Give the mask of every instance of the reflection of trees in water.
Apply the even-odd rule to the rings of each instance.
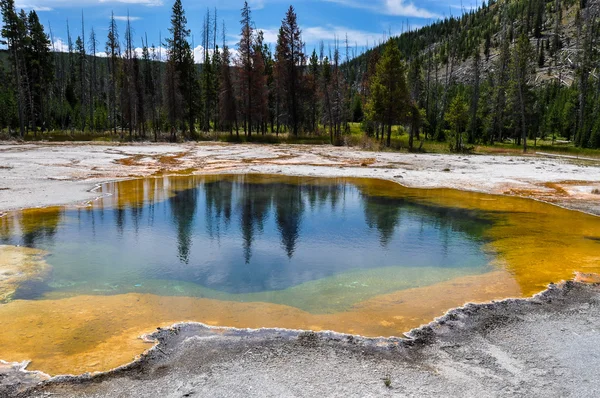
[[[250,260],[252,253],[252,245],[258,235],[263,232],[264,223],[267,219],[272,208],[274,209],[275,218],[283,247],[289,257],[293,255],[300,232],[302,218],[306,202],[313,208],[329,204],[334,209],[342,197],[341,193],[344,188],[342,184],[326,185],[319,185],[307,184],[303,185],[289,184],[256,184],[222,180],[207,183],[203,186],[206,199],[206,217],[207,229],[210,237],[219,236],[220,226],[223,222],[227,226],[232,216],[233,203],[235,199],[235,210],[239,212],[240,228],[243,241],[244,258],[247,264]]]
[[[186,189],[175,194],[168,200],[173,218],[177,230],[178,250],[179,260],[187,264],[189,261],[189,256],[191,245],[191,237],[192,237],[196,211],[198,202],[198,189]]]
[[[351,267],[369,267],[381,265],[386,253],[372,261],[343,257],[358,255],[354,242],[363,242],[360,246],[371,248],[395,246],[393,254],[402,253],[403,245],[415,244],[409,250],[423,250],[424,257],[438,259],[444,245],[448,245],[453,261],[462,254],[454,252],[455,242],[453,231],[463,232],[465,238],[481,238],[486,226],[476,211],[437,207],[401,197],[370,196],[351,183],[322,184],[309,182],[302,184],[273,181],[269,184],[253,183],[243,179],[212,179],[190,188],[184,186],[169,198],[158,191],[174,187],[166,183],[136,186],[137,199],[104,209],[98,207],[66,212],[68,228],[58,228],[62,215],[59,210],[18,214],[9,218],[0,218],[0,234],[9,235],[11,240],[21,239],[34,247],[41,238],[57,235],[84,245],[93,240],[95,223],[98,230],[98,247],[115,242],[113,249],[142,251],[135,261],[140,261],[140,272],[150,268],[150,276],[198,283],[208,287],[235,292],[245,292],[280,289],[315,278],[319,278],[345,270],[349,263]],[[318,250],[330,241],[331,251],[322,262],[301,263],[304,258],[314,258],[313,250]],[[433,254],[427,253],[427,245],[440,245]],[[120,237],[115,235],[115,228],[123,235],[123,246],[118,245]],[[138,225],[140,230],[135,240],[131,239]],[[14,230],[23,232],[23,237],[16,237]],[[160,240],[165,247],[153,247]],[[156,222],[156,229],[146,228]],[[80,218],[79,231],[75,216]],[[312,231],[316,236],[306,239]],[[215,238],[223,241],[209,241]]]
[[[61,208],[49,208],[45,209],[22,211],[19,223],[21,227],[23,244],[28,247],[35,247],[43,240],[52,240],[57,231],[58,227],[62,220],[63,212]]]
[[[401,198],[374,196],[362,193],[366,224],[371,228],[375,228],[379,231],[381,247],[386,247],[389,243],[400,220],[404,209],[414,220],[419,221],[421,226],[419,236],[423,238],[422,234],[425,224],[429,227],[440,231],[442,236],[443,251],[447,251],[453,232],[459,232],[474,240],[481,240],[491,221],[485,219],[477,212],[471,210],[422,204]]]
[[[380,236],[379,238],[382,247],[386,247],[392,237],[397,224],[399,221],[401,208],[403,207],[402,202],[397,199],[382,197],[374,197],[366,195],[363,195],[364,208],[366,224],[370,229],[377,228]]]
[[[315,185],[305,185],[302,189],[304,195],[307,199],[311,210],[315,209],[318,203],[318,195],[319,191]]]
[[[102,187],[111,194],[98,200],[96,209],[100,212],[102,221],[103,217],[104,206],[114,213],[114,221],[118,232],[121,237],[128,222],[137,236],[143,220],[147,221],[150,226],[154,224],[155,209],[163,203],[167,203],[169,198],[177,193],[195,189],[202,181],[201,177],[184,178],[176,177],[167,178],[160,178],[129,180],[117,183],[108,183]]]
[[[130,181],[127,186],[128,189],[125,196],[124,194],[120,199],[121,207],[128,208],[129,210],[132,225],[136,235],[139,233],[139,227],[141,219],[143,216],[144,204],[144,199],[150,190],[150,188],[146,183],[147,180],[139,179]]]
[[[206,220],[207,230],[210,237],[219,237],[221,224],[228,226],[231,220],[234,207],[234,195],[237,195],[235,207],[239,213],[240,228],[242,236],[245,262],[249,263],[251,256],[251,247],[256,235],[262,233],[271,205],[273,191],[268,185],[260,184],[236,183],[226,180],[222,180],[207,183],[203,186],[206,199]]]
[[[139,232],[139,228],[140,222],[143,216],[143,209],[145,209],[141,206],[133,206],[131,207],[130,208],[130,215],[133,223],[133,227],[136,235],[136,237]]]
[[[244,257],[246,263],[250,263],[251,253],[251,247],[255,238],[255,234],[262,234],[264,227],[264,222],[268,215],[273,198],[277,196],[269,186],[262,184],[244,184],[240,185],[238,205],[240,212],[240,226],[243,239]]]
[[[293,257],[301,232],[302,222],[307,204],[312,210],[329,205],[333,211],[345,200],[346,188],[354,186],[343,183],[335,184],[288,184],[284,183],[260,184],[225,179],[207,182],[200,188],[183,189],[168,200],[173,221],[177,228],[178,250],[180,260],[186,264],[189,260],[191,240],[195,222],[194,216],[197,209],[199,189],[204,190],[206,231],[210,238],[220,238],[222,228],[228,228],[233,217],[238,218],[242,242],[244,261],[249,264],[252,256],[252,246],[259,235],[263,233],[264,224],[272,212],[280,237],[281,245],[289,258]],[[486,224],[476,211],[432,206],[400,198],[377,196],[371,196],[361,191],[365,220],[368,227],[378,231],[381,247],[387,247],[393,238],[396,228],[403,218],[403,213],[409,216],[411,221],[422,224],[421,231],[433,228],[439,230],[442,245],[449,245],[454,231],[463,232],[467,237],[480,240],[486,228]],[[125,216],[118,207],[115,211],[117,229],[122,233]],[[130,212],[135,226],[142,217],[142,210],[134,210],[132,205]],[[430,239],[417,231],[410,239]],[[153,204],[151,200],[147,214],[151,217]]]
[[[301,221],[304,210],[304,203],[301,186],[285,184],[278,187],[274,196],[274,200],[276,209],[276,219],[281,238],[282,244],[289,258],[291,258],[295,250],[296,243],[300,233]]]
[[[10,215],[5,215],[0,218],[0,241],[5,244],[10,243],[14,227],[15,222],[14,220],[14,216]]]
[[[328,203],[331,205],[331,209],[335,210],[339,201],[341,196],[340,194],[345,188],[347,184],[335,184],[319,185],[304,185],[302,188],[303,193],[307,196],[311,209],[314,209],[316,206],[321,207]]]
[[[347,188],[345,183],[336,184],[318,185],[309,184],[301,186],[302,194],[308,201],[311,211],[318,207],[321,207],[328,203],[334,211],[340,199],[344,197],[340,194]]]
[[[232,213],[232,202],[233,184],[231,181],[221,180],[205,184],[204,187],[206,201],[205,216],[207,224],[207,230],[208,234],[211,238],[220,237],[220,230],[221,222],[224,222],[225,228],[229,225]]]
[[[452,236],[452,232],[459,232],[465,234],[468,238],[479,241],[482,241],[485,231],[492,225],[492,220],[483,216],[480,212],[472,210],[419,204],[411,201],[409,207],[411,212],[424,219],[427,224],[439,230],[444,231],[448,240]]]
[[[130,220],[132,224],[135,234],[138,235],[140,222],[143,216],[143,207],[139,207],[136,205],[128,207],[123,206],[115,208],[114,213],[115,221],[115,225],[117,229],[119,235],[122,236],[126,225],[126,220],[127,210],[129,210]]]
[[[205,218],[207,234],[212,238],[220,238],[222,227],[228,228],[234,212],[238,212],[245,261],[249,264],[252,254],[252,244],[263,231],[264,225],[273,207],[274,216],[281,238],[281,243],[288,257],[292,258],[300,233],[301,223],[306,201],[313,209],[329,204],[333,210],[343,198],[344,184],[319,185],[308,184],[302,185],[278,183],[274,184],[258,184],[232,181],[224,179],[207,182],[200,188],[195,184],[177,187],[178,192],[168,199],[174,223],[177,229],[178,250],[181,261],[187,263],[189,258],[191,239],[195,221],[194,217],[198,204],[199,189],[203,189],[205,198]],[[119,187],[114,187],[115,195],[120,195],[120,205],[114,208],[115,226],[122,237],[127,221],[131,222],[136,234],[143,217],[148,216],[148,223],[152,225],[155,212],[155,199],[163,196],[155,192],[163,187],[156,184],[136,184],[127,188],[135,190],[127,195],[118,193]],[[140,205],[146,196],[147,212]]]
[[[121,237],[123,233],[125,222],[125,210],[123,207],[119,207],[115,209],[115,224],[117,228],[118,233]]]

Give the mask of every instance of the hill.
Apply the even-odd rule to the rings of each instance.
[[[409,31],[393,38],[406,59],[411,60],[417,57],[431,57],[442,65],[438,78],[446,80],[446,64],[452,71],[452,77],[458,81],[468,83],[472,78],[470,71],[475,51],[481,54],[481,69],[485,72],[492,72],[494,62],[498,57],[502,44],[505,40],[514,41],[515,33],[524,29],[536,52],[536,82],[541,83],[558,78],[564,85],[571,85],[574,80],[578,52],[580,47],[578,39],[578,23],[581,24],[581,9],[597,17],[600,7],[600,0],[502,0],[485,3],[477,9],[469,11],[458,17],[451,17],[421,28]],[[374,54],[382,51],[382,43],[349,62],[347,66],[355,72],[356,82],[362,80],[368,69],[368,61]]]

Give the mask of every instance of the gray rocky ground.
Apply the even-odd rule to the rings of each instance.
[[[366,339],[340,334],[266,330],[210,329],[198,324],[179,325],[170,330],[156,331],[160,344],[138,362],[104,375],[58,378],[20,393],[32,380],[4,392],[16,397],[270,397],[295,397],[331,396],[348,397],[395,396],[420,397],[596,397],[600,395],[600,378],[598,374],[600,338],[600,287],[570,283],[554,287],[530,300],[507,300],[491,304],[469,305],[452,311],[432,324],[413,331],[407,339]]]

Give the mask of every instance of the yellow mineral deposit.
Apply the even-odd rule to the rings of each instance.
[[[374,297],[358,303],[345,311],[323,314],[313,314],[291,306],[259,302],[242,302],[186,297],[165,297],[147,294],[126,294],[111,296],[79,296],[63,298],[50,297],[40,300],[16,300],[0,306],[0,358],[9,361],[31,360],[30,369],[43,371],[53,375],[107,370],[128,362],[150,346],[138,337],[158,327],[184,321],[196,321],[214,325],[249,328],[278,327],[297,329],[332,330],[369,336],[397,336],[467,302],[482,302],[511,297],[527,297],[542,290],[550,283],[574,278],[576,272],[581,272],[579,280],[595,282],[600,270],[600,218],[534,201],[504,196],[495,196],[441,189],[423,190],[409,189],[387,181],[364,179],[347,179],[369,195],[398,196],[416,199],[438,206],[468,209],[486,214],[495,220],[485,234],[488,249],[496,255],[495,270],[481,275],[461,276],[425,287],[414,288]],[[200,182],[216,178],[243,179],[254,182],[264,182],[266,178],[251,176],[215,177],[200,176],[146,179],[110,184],[102,187],[101,194],[112,193],[92,206],[138,206],[150,200],[164,200],[179,190],[193,187]],[[0,269],[9,271],[0,278],[1,294],[8,298],[16,283],[11,281],[10,273],[39,278],[47,269],[40,252],[31,249],[0,247]],[[51,224],[56,216],[51,212],[40,210],[41,221]],[[299,182],[298,178],[271,176],[266,181]],[[329,184],[329,180],[310,179],[312,183]],[[32,221],[29,213],[23,222],[26,228]]]
[[[29,370],[40,370],[51,375],[64,374],[78,374],[95,371],[105,371],[129,362],[150,346],[139,338],[144,333],[182,321],[197,321],[212,325],[246,328],[275,327],[295,329],[332,330],[370,336],[397,336],[442,314],[448,309],[461,305],[477,296],[482,302],[519,294],[519,287],[506,272],[499,271],[477,276],[468,276],[428,287],[411,289],[380,296],[363,302],[346,312],[316,315],[288,306],[260,302],[244,303],[185,297],[167,297],[145,294],[128,294],[112,296],[78,296],[60,300],[14,301],[0,307],[0,319],[6,320],[0,333],[0,354],[5,361],[32,360]]]
[[[45,252],[40,250],[22,247],[0,245],[0,303],[6,302],[10,300],[22,283],[36,281],[42,282],[47,279],[51,268],[44,260]]]

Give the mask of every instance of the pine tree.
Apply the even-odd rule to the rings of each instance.
[[[171,37],[166,39],[168,62],[166,83],[167,101],[172,140],[176,139],[176,131],[178,124],[183,125],[183,118],[187,119],[191,138],[194,134],[194,127],[196,118],[198,86],[198,82],[196,78],[196,70],[191,47],[188,41],[191,32],[187,27],[187,19],[180,0],[175,0],[172,10],[171,23],[169,30]],[[180,111],[182,106],[186,106],[184,112]]]
[[[92,57],[92,63],[90,76],[89,83],[89,92],[88,96],[89,100],[89,107],[91,128],[95,131],[97,127],[96,125],[95,114],[96,101],[98,89],[97,78],[97,46],[98,44],[94,28],[92,27],[90,34],[89,43],[88,42],[89,47],[88,48]]]
[[[219,106],[219,96],[220,78],[221,62],[222,60],[221,55],[221,51],[218,45],[215,45],[213,52],[211,61],[211,65],[213,76],[210,86],[211,95],[212,95],[213,110],[211,113],[213,120],[213,127],[215,131],[220,131],[218,112]]]
[[[265,53],[263,55],[263,32],[259,31],[256,36],[253,52],[252,65],[253,63],[252,76],[252,87],[251,87],[253,102],[251,110],[256,126],[257,133],[261,130],[264,136],[266,123],[268,119],[268,96]]]
[[[26,25],[16,12],[14,2],[14,0],[0,0],[0,7],[3,19],[2,36],[4,38],[1,43],[7,45],[10,55],[14,78],[16,86],[20,133],[23,138],[25,134],[26,117],[25,114],[26,105],[25,84],[23,77],[26,72],[26,66],[23,58],[26,38]]]
[[[105,50],[108,64],[109,82],[108,105],[111,124],[113,132],[116,136],[117,132],[117,86],[120,52],[120,44],[118,30],[114,14],[112,13],[109,25],[106,45]]]
[[[76,45],[78,69],[78,75],[79,83],[78,87],[79,93],[80,121],[81,131],[84,131],[87,124],[87,112],[88,96],[87,83],[88,61],[86,46],[85,35],[84,15],[82,10],[81,29],[81,36],[77,36],[79,41],[76,41]]]
[[[285,92],[284,103],[287,108],[288,122],[294,135],[297,136],[299,131],[299,110],[301,107],[299,94],[301,83],[301,73],[299,69],[304,60],[303,48],[304,46],[301,39],[301,33],[297,21],[297,17],[293,6],[290,6],[280,28],[277,42],[276,57],[276,61],[279,65],[281,84]]]
[[[252,115],[251,111],[252,105],[252,90],[253,62],[252,64],[254,45],[253,47],[254,37],[254,32],[251,17],[251,10],[246,0],[241,12],[242,18],[240,22],[241,26],[241,34],[238,46],[240,73],[240,90],[242,98],[244,117],[244,132],[251,137]]]
[[[542,37],[543,23],[544,19],[545,7],[545,0],[535,0],[536,2],[535,18],[534,27],[534,37],[538,39]]]
[[[162,123],[164,114],[163,110],[163,106],[164,92],[163,94],[164,81],[162,47],[157,49],[153,43],[151,52],[152,56],[152,68],[153,90],[153,97],[152,102],[154,119],[154,129],[155,141],[158,137],[158,134],[163,127]],[[162,35],[159,33],[159,43],[162,43]]]
[[[421,100],[423,98],[424,86],[425,84],[423,78],[422,61],[420,56],[417,56],[409,63],[408,74],[409,96],[410,100],[410,118],[411,120],[409,134],[409,151],[413,150],[414,139],[416,134],[418,140],[420,120],[420,108],[422,107]]]
[[[469,118],[468,108],[466,102],[462,93],[458,93],[454,98],[450,104],[448,112],[446,114],[446,120],[450,126],[453,137],[449,137],[449,144],[451,152],[464,152],[464,147],[463,134],[467,126]]]
[[[559,51],[561,47],[561,38],[560,40],[561,29],[562,15],[561,0],[555,0],[554,13],[554,20],[555,24],[552,39],[552,45],[551,50],[554,57],[554,67],[558,67],[559,55]]]
[[[322,69],[320,89],[321,95],[323,99],[322,103],[324,124],[329,125],[330,135],[330,143],[334,143],[333,120],[333,114],[331,96],[331,91],[330,91],[332,79],[332,68],[328,57],[325,57],[322,62]]]
[[[159,123],[160,107],[159,96],[161,85],[160,73],[161,67],[158,57],[157,50],[153,44],[149,49],[148,46],[148,40],[146,35],[145,45],[146,51],[144,54],[144,85],[147,98],[150,102],[149,106],[150,110],[151,121],[150,126],[151,126],[155,142],[158,142],[158,135],[160,127]]]
[[[211,37],[212,28],[211,23],[211,17],[210,10],[207,9],[207,12],[204,21],[202,37],[202,45],[204,54],[202,64],[201,78],[202,84],[202,100],[204,111],[204,115],[202,123],[203,129],[207,133],[210,129],[210,124],[213,106],[215,102],[214,84],[215,74],[210,54],[210,46],[212,42]]]
[[[369,106],[372,110],[373,118],[387,127],[387,147],[391,146],[391,138],[392,126],[403,122],[406,118],[409,101],[409,95],[406,82],[406,74],[405,69],[400,52],[394,41],[390,39],[385,46],[382,56],[377,64],[376,71],[371,83],[371,95]]]
[[[75,50],[77,57],[76,68],[77,90],[77,94],[76,92],[78,102],[77,105],[79,111],[78,115],[79,119],[79,129],[83,132],[86,126],[86,110],[85,106],[86,88],[86,65],[87,63],[85,46],[82,38],[78,36],[75,42]]]
[[[310,128],[313,133],[317,133],[318,115],[318,84],[320,77],[320,66],[318,57],[315,49],[312,53],[309,62],[307,81],[306,82],[309,95],[308,101],[310,108]],[[362,102],[357,95],[358,100],[361,105],[361,113],[362,111]]]
[[[32,93],[31,103],[32,117],[32,124],[36,132],[35,126],[41,126],[42,132],[46,129],[47,125],[46,118],[46,105],[49,101],[49,97],[51,85],[54,78],[54,69],[53,60],[50,50],[50,42],[40,22],[36,12],[32,10],[28,16],[29,48],[25,55],[28,68],[29,78],[28,78]]]
[[[237,111],[231,71],[231,61],[229,48],[226,42],[225,26],[223,24],[223,51],[221,56],[222,58],[220,65],[219,94],[219,116],[220,124],[225,128],[229,130],[232,136],[234,126],[235,124],[236,132],[239,135],[237,120]]]
[[[506,93],[509,75],[510,49],[510,42],[508,41],[507,16],[505,15],[503,19],[503,23],[501,44],[500,53],[495,66],[494,92],[494,105],[492,125],[489,138],[489,142],[492,144],[497,140],[503,140],[504,118],[506,99]]]
[[[126,22],[125,35],[124,45],[125,49],[123,56],[122,69],[122,80],[121,84],[122,108],[123,117],[127,124],[130,142],[133,138],[133,131],[136,130],[137,90],[137,86],[136,81],[137,79],[135,67],[137,55],[136,54],[133,39],[133,33],[130,19],[128,14]]]
[[[331,144],[341,145],[341,140],[342,126],[347,120],[347,113],[348,109],[347,104],[346,86],[343,74],[340,67],[340,56],[338,42],[336,41],[333,54],[333,62],[331,72],[331,81],[330,85],[331,97],[332,118],[334,139]]]
[[[261,51],[265,66],[264,74],[266,78],[267,102],[267,120],[265,121],[264,132],[267,128],[266,123],[270,124],[271,133],[274,133],[275,113],[275,101],[276,95],[275,72],[274,60],[270,45],[263,43]]]
[[[480,77],[481,73],[480,56],[479,48],[477,46],[473,58],[472,72],[473,80],[472,94],[470,106],[469,125],[468,144],[474,144],[479,128],[479,123],[477,112],[479,104],[480,94]]]
[[[485,54],[486,61],[489,61],[490,56],[491,42],[491,36],[488,30],[485,35],[484,52],[484,56]]]
[[[7,127],[10,133],[16,119],[18,124],[18,114],[16,101],[16,95],[11,80],[10,71],[0,59],[0,129]]]
[[[179,88],[180,86],[180,74],[177,72],[175,62],[169,61],[166,64],[165,79],[165,98],[166,110],[170,131],[170,141],[176,141],[176,129],[181,120],[182,114],[183,99]]]
[[[596,36],[594,29],[593,17],[590,13],[590,8],[582,9],[576,18],[577,34],[577,40],[580,50],[577,60],[578,90],[579,90],[577,124],[575,139],[577,144],[582,147],[589,146],[591,133],[592,124],[588,119],[590,100],[589,94],[591,82],[590,76],[593,68],[592,57],[594,50],[594,40]]]
[[[514,108],[515,120],[520,122],[521,138],[523,145],[523,151],[527,152],[527,137],[528,133],[527,114],[528,102],[530,95],[530,90],[529,81],[534,71],[533,65],[534,59],[534,50],[526,34],[522,33],[518,38],[513,50],[510,67],[511,73],[511,80],[510,84],[512,87]]]

